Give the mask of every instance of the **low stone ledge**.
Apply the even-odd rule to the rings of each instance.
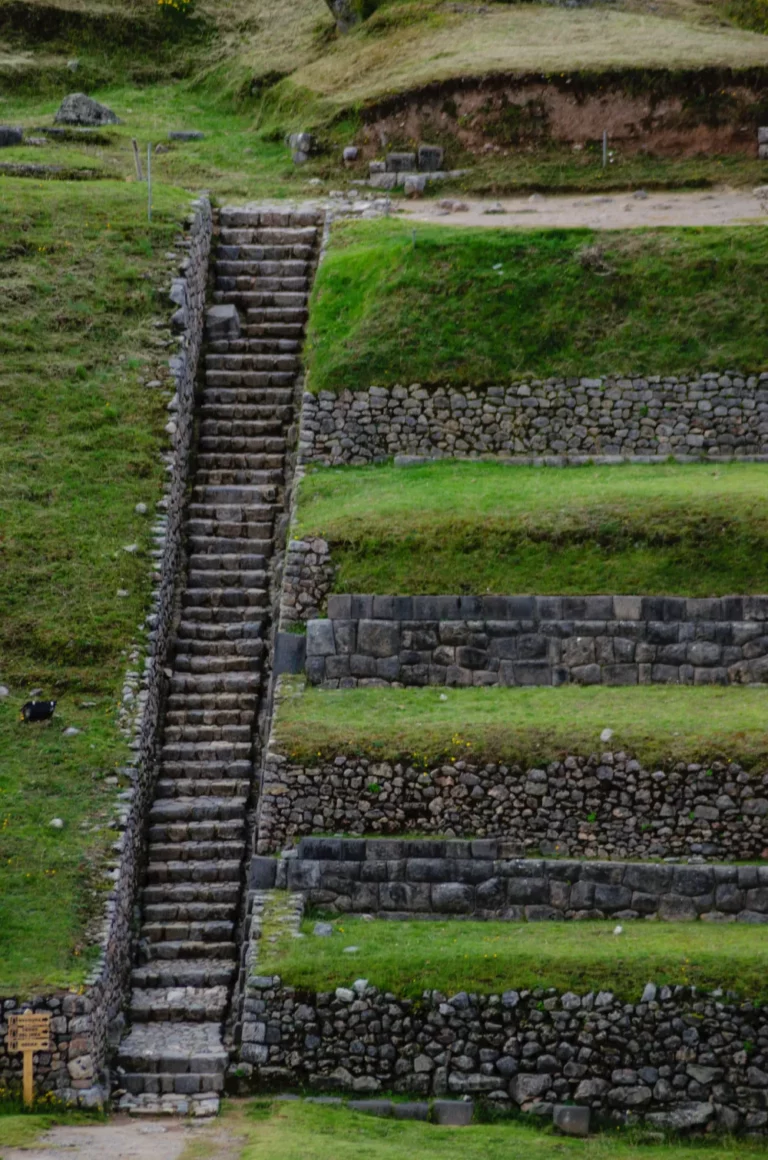
[[[697,598],[641,596],[411,596],[333,595],[328,598],[328,619],[310,620],[307,625],[306,670],[309,682],[332,688],[390,684],[410,686],[560,686],[565,684],[623,686],[658,684],[706,685],[757,684],[768,682],[768,596]]]
[[[405,915],[454,915],[511,921],[533,921],[616,918],[622,919],[653,918],[674,922],[689,921],[768,923],[768,865],[677,865],[662,863],[583,862],[572,860],[521,859],[513,856],[514,845],[504,840],[454,841],[304,838],[299,844],[298,855],[277,863],[276,884],[305,895],[309,903],[338,913],[359,912]]]

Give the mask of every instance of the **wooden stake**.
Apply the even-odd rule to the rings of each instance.
[[[32,1106],[34,1099],[33,1064],[34,1052],[26,1049],[23,1053],[23,1098],[25,1106]]]
[[[136,139],[132,139],[132,144],[134,155],[137,179],[139,182],[143,181],[143,176],[140,157],[138,144]]]

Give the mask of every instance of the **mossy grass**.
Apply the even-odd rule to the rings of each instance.
[[[535,765],[558,759],[562,754],[601,754],[608,746],[599,739],[604,728],[614,730],[609,748],[629,752],[646,764],[722,759],[739,761],[751,768],[764,769],[768,756],[766,725],[768,688],[654,686],[627,688],[594,687],[440,689],[361,688],[331,691],[307,688],[298,680],[285,680],[273,728],[282,754],[309,764],[340,753],[359,754],[375,760],[404,760],[417,765],[437,761],[483,760]]]
[[[630,231],[475,229],[389,221],[338,223],[313,289],[307,346],[310,389],[337,391],[399,384],[502,385],[518,377],[670,374],[731,368],[762,369],[768,359],[768,346],[760,325],[768,294],[763,276],[768,240],[762,227],[718,227]]]
[[[236,1105],[229,1112],[245,1142],[243,1160],[350,1160],[399,1160],[408,1155],[424,1160],[552,1160],[553,1155],[568,1160],[738,1160],[765,1155],[761,1142],[723,1138],[667,1141],[655,1134],[624,1130],[578,1139],[556,1136],[550,1127],[521,1119],[495,1123],[476,1123],[459,1131],[430,1124],[377,1118],[341,1108],[300,1102],[270,1102],[261,1100],[244,1106]],[[225,1108],[224,1125],[229,1119]]]
[[[76,184],[3,180],[0,207],[0,280],[4,310],[0,349],[0,558],[0,682],[12,690],[0,704],[0,993],[82,984],[91,958],[89,924],[99,912],[103,861],[116,786],[103,783],[128,753],[116,723],[116,709],[128,651],[149,608],[152,511],[162,492],[167,392],[141,385],[166,376],[168,352],[153,322],[168,319],[167,285],[172,269],[166,255],[190,202],[182,191],[157,187],[153,225],[148,225],[143,190],[122,183]],[[17,712],[34,687],[60,702],[51,725],[22,725]],[[78,736],[62,736],[68,724],[82,730]],[[55,816],[65,823],[59,831],[48,825]],[[140,501],[149,508],[146,516],[134,511]]]
[[[301,481],[294,537],[324,537],[332,546],[335,591],[387,594],[511,593],[566,594],[623,593],[704,596],[768,592],[768,529],[764,501],[768,470],[764,464],[674,464],[540,468],[492,463],[447,461],[408,469],[391,466],[315,469]]]
[[[638,1001],[646,984],[694,986],[707,992],[718,988],[737,993],[740,999],[763,1002],[768,998],[768,947],[759,930],[745,925],[714,926],[706,923],[672,924],[638,921],[623,923],[621,935],[614,934],[615,922],[523,923],[459,921],[371,921],[351,916],[336,916],[332,938],[313,938],[314,917],[305,919],[302,929],[307,937],[299,941],[287,935],[263,948],[259,963],[260,975],[279,975],[284,984],[303,990],[327,992],[363,977],[382,990],[410,998],[420,998],[425,990],[437,990],[449,996],[461,990],[481,994],[550,988],[582,994],[607,989],[626,1001]],[[342,954],[344,946],[359,947],[353,955]]]

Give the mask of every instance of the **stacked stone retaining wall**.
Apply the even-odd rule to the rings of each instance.
[[[754,375],[709,373],[682,377],[584,378],[515,381],[505,385],[471,388],[405,386],[373,387],[358,391],[305,393],[303,403],[299,450],[301,462],[331,465],[368,463],[401,454],[432,457],[641,456],[751,457],[768,455],[768,373]]]
[[[476,686],[684,684],[688,685],[756,684],[768,680],[768,597],[726,597],[719,599],[615,596],[559,597],[532,596],[436,597],[332,596],[328,602],[329,619],[308,622],[306,670],[309,682],[332,688],[377,684]]]
[[[277,975],[250,979],[240,1077],[260,1088],[298,1085],[320,1091],[371,1093],[381,1090],[420,1095],[480,1095],[500,1107],[516,1107],[546,1115],[555,1103],[572,1102],[590,1107],[599,1116],[620,1124],[645,1119],[658,1128],[707,1128],[764,1133],[768,1127],[768,1016],[765,1008],[720,995],[704,996],[689,988],[647,985],[639,1001],[626,1002],[609,992],[579,994],[542,989],[481,996],[464,992],[451,996],[428,990],[418,999],[404,999],[360,980],[329,993],[301,992],[283,984]]]
[[[667,763],[663,768],[647,767],[622,751],[582,756],[572,755],[539,768],[510,763],[459,759],[432,762],[384,761],[342,753],[314,764],[295,761],[271,748],[265,761],[259,811],[257,851],[265,855],[277,852],[297,838],[315,833],[388,834],[424,833],[450,837],[503,837],[514,855],[539,854],[608,859],[687,857],[745,861],[768,857],[768,773],[718,761],[709,764]]]

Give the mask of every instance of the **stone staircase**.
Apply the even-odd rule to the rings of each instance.
[[[131,1028],[119,1048],[117,1062],[121,1109],[134,1113],[214,1113],[230,1056],[222,1034],[238,962],[237,927],[247,838],[246,813],[253,803],[255,734],[261,691],[265,688],[270,605],[270,566],[278,517],[284,512],[286,452],[293,437],[294,403],[310,283],[320,239],[322,215],[314,210],[248,210],[223,210],[216,267],[215,301],[237,309],[223,338],[212,336],[208,344],[195,477],[187,518],[188,572],[181,602],[155,799],[150,816],[148,864],[142,898],[142,921],[129,1015]]]

